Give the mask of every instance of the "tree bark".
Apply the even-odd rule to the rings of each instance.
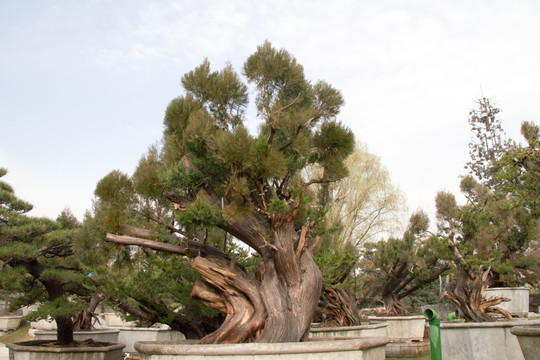
[[[323,291],[328,302],[323,309],[323,313],[327,318],[334,319],[338,326],[352,326],[360,324],[360,318],[353,302],[344,290],[340,288],[327,288]]]
[[[391,292],[382,295],[383,304],[385,309],[382,315],[389,316],[396,316],[409,315],[409,312],[405,306],[399,301],[399,297],[395,293]]]
[[[306,338],[315,312],[322,287],[322,275],[314,262],[310,251],[305,247],[297,253],[294,248],[295,233],[292,222],[285,221],[275,228],[273,234],[273,243],[261,247],[262,262],[260,280],[256,280],[244,268],[218,249],[201,243],[195,240],[190,240],[191,252],[185,247],[168,244],[164,247],[159,243],[130,236],[122,236],[107,234],[106,240],[117,243],[144,246],[159,250],[188,256],[196,254],[191,266],[203,277],[205,284],[197,283],[192,293],[193,297],[214,308],[226,312],[226,319],[217,331],[203,338],[203,343],[235,343],[252,339],[258,342],[296,342]],[[241,237],[243,227],[238,224],[233,224]]]
[[[97,317],[95,315],[95,310],[101,301],[102,301],[106,298],[103,294],[97,293],[89,299],[86,307],[80,311],[75,315],[74,324],[74,331],[87,330],[92,330],[92,319]]]
[[[72,320],[70,316],[56,316],[55,319],[57,326],[57,343],[60,345],[71,345],[74,341],[73,334],[74,328]]]
[[[461,264],[458,264],[458,273],[456,281],[454,285],[447,281],[446,285],[441,296],[442,299],[447,299],[456,305],[462,313],[463,318],[468,322],[484,322],[495,321],[487,312],[495,312],[501,314],[511,321],[512,316],[505,310],[495,306],[508,299],[501,297],[487,300],[484,295],[484,291],[487,287],[488,281],[491,271],[491,267],[486,268],[482,266],[477,272],[466,271]]]

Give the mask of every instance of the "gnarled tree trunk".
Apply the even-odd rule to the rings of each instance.
[[[157,242],[140,237],[145,233],[140,229],[131,232],[138,236],[121,236],[108,234],[106,239],[114,243],[137,245],[187,256],[195,258],[190,265],[205,279],[196,283],[192,292],[192,297],[215,309],[226,313],[226,318],[219,329],[202,339],[202,343],[236,343],[252,339],[258,342],[294,342],[306,339],[322,288],[322,276],[312,257],[307,245],[304,232],[300,235],[296,234],[292,222],[282,221],[273,229],[272,243],[263,242],[261,238],[249,241],[257,247],[262,257],[259,276],[256,280],[246,269],[225,254],[221,250],[192,239],[185,241],[186,247]],[[227,224],[228,228],[239,237],[258,233],[252,227],[246,226],[245,222]]]
[[[442,293],[440,298],[447,299],[456,305],[461,312],[464,319],[469,322],[483,322],[496,321],[487,312],[499,313],[511,321],[512,317],[506,310],[495,306],[504,301],[508,301],[509,299],[502,297],[486,299],[484,295],[484,291],[488,286],[488,281],[491,271],[491,267],[481,267],[476,272],[468,271],[460,264],[458,264],[458,272],[456,282],[452,285],[448,280]]]
[[[409,312],[405,306],[400,302],[399,297],[394,292],[382,293],[382,298],[385,311],[381,314],[384,316],[396,316],[409,315]]]
[[[323,313],[325,318],[334,320],[337,326],[352,326],[360,324],[360,318],[356,309],[355,305],[346,292],[341,288],[324,288],[324,295],[328,301],[323,308]]]

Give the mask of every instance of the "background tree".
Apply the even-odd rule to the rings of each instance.
[[[311,233],[322,213],[310,190],[313,185],[338,181],[348,174],[343,162],[354,149],[354,137],[351,131],[335,120],[343,101],[340,93],[322,80],[313,84],[305,79],[302,66],[285,50],[276,50],[267,42],[245,61],[243,73],[254,87],[257,112],[262,121],[259,133],[255,136],[250,135],[243,124],[248,97],[247,88],[229,65],[219,72],[211,72],[208,60],[181,79],[186,95],[172,101],[165,117],[165,157],[170,164],[165,179],[171,190],[165,195],[180,211],[177,219],[182,226],[218,227],[253,249],[261,258],[254,278],[243,266],[220,250],[193,238],[184,239],[174,248],[180,253],[194,257],[191,266],[205,279],[195,283],[192,295],[215,309],[227,312],[226,319],[218,331],[204,338],[203,342],[218,343],[243,341],[253,337],[258,342],[275,342],[298,341],[306,337],[317,305],[322,286],[321,273],[313,261],[310,249]],[[108,234],[108,241],[150,245],[154,248],[162,245],[155,242],[145,243],[145,239]],[[310,164],[319,164],[323,170],[320,177],[307,179],[301,171]]]
[[[364,273],[371,273],[371,276],[365,276],[364,287],[379,289],[384,306],[384,310],[378,314],[383,315],[405,315],[410,313],[401,300],[439,278],[450,266],[445,262],[441,262],[436,251],[438,238],[428,232],[429,218],[424,212],[418,211],[411,216],[408,227],[401,238],[390,238],[385,241],[381,241],[374,245],[364,248]]]
[[[454,265],[454,282],[448,281],[442,295],[460,308],[465,319],[469,321],[489,321],[493,319],[487,312],[498,312],[510,318],[510,314],[495,306],[505,299],[500,298],[484,299],[483,290],[487,287],[505,285],[515,286],[523,283],[523,272],[534,266],[534,259],[524,256],[532,239],[538,238],[538,184],[538,162],[533,140],[533,147],[522,148],[515,145],[494,165],[491,178],[485,181],[489,187],[477,182],[472,176],[465,176],[461,182],[461,190],[466,199],[466,204],[459,207],[453,194],[442,192],[437,195],[436,203],[440,234],[447,242],[448,246],[446,251],[441,252],[442,256],[452,260]]]
[[[378,156],[369,152],[365,144],[357,142],[354,152],[346,159],[345,164],[349,170],[349,176],[339,182],[329,185],[330,204],[326,219],[331,226],[339,228],[335,233],[336,243],[345,245],[349,244],[356,248],[360,248],[366,241],[377,242],[382,234],[388,235],[402,230],[402,220],[406,206],[404,196],[397,186],[392,183],[390,175]]]
[[[488,187],[494,186],[494,173],[496,164],[513,143],[506,137],[500,120],[498,116],[500,109],[492,105],[490,99],[484,97],[477,101],[478,108],[470,111],[468,121],[471,127],[471,131],[474,136],[469,143],[469,147],[470,161],[466,163],[466,168],[479,182]]]
[[[39,308],[29,316],[36,318],[45,318],[49,315],[57,321],[57,341],[61,346],[73,343],[73,332],[74,326],[72,317],[86,305],[82,299],[92,293],[92,284],[81,268],[72,248],[73,239],[78,223],[69,211],[64,211],[56,221],[45,218],[30,217],[25,214],[33,208],[30,204],[16,197],[12,187],[0,180],[0,259],[3,269],[0,275],[0,282],[21,294],[13,303],[14,308],[26,305],[39,304]],[[0,177],[6,176],[7,171],[0,168]]]
[[[146,227],[150,228],[153,222],[157,223],[157,230],[159,233],[163,222],[170,223],[168,219],[164,218],[167,213],[169,202],[164,198],[165,189],[159,178],[160,174],[164,172],[165,166],[160,155],[158,145],[153,145],[148,150],[147,154],[143,155],[132,177],[133,185],[135,193],[140,197],[140,207],[139,211],[140,215],[147,219],[147,223]]]
[[[392,234],[401,227],[401,218],[405,208],[404,197],[397,187],[391,182],[389,173],[382,164],[380,158],[368,151],[365,144],[357,142],[354,152],[344,161],[349,171],[349,176],[338,183],[321,185],[320,196],[326,196],[329,209],[324,218],[325,231],[321,236],[315,252],[315,260],[323,274],[325,318],[332,319],[340,326],[356,325],[360,320],[356,310],[358,280],[356,276],[360,254],[360,250],[365,242],[376,242],[381,234]]]
[[[172,329],[180,331],[189,339],[199,339],[216,329],[220,324],[220,318],[203,306],[188,297],[196,275],[186,262],[173,256],[131,246],[117,246],[104,241],[107,231],[119,231],[128,232],[135,228],[110,221],[111,207],[118,214],[117,218],[141,227],[137,233],[157,241],[167,241],[167,228],[171,226],[171,212],[166,200],[157,191],[162,186],[159,179],[160,171],[160,158],[155,151],[157,147],[151,147],[148,154],[143,156],[132,177],[114,170],[97,183],[92,212],[87,212],[74,245],[97,288],[94,297],[90,300],[95,306],[82,316],[87,320],[92,318],[95,307],[103,300],[128,319],[137,321],[140,326],[150,326],[157,322],[169,325]],[[110,196],[108,192],[103,190],[105,184],[112,189],[123,189],[128,194],[127,201],[110,201],[123,198]]]

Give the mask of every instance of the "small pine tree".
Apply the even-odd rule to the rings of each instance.
[[[32,205],[18,198],[11,186],[0,180],[0,261],[4,267],[0,275],[0,282],[22,294],[13,302],[13,306],[40,304],[39,309],[29,315],[34,318],[43,318],[52,317],[57,322],[57,344],[66,345],[73,343],[73,332],[74,326],[72,317],[86,306],[79,296],[87,296],[91,291],[91,282],[81,269],[72,249],[72,243],[78,223],[72,214],[66,210],[55,221],[45,218],[31,217],[26,214],[32,209]],[[7,174],[7,170],[0,168],[0,178]]]

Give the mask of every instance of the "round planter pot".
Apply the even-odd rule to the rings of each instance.
[[[378,323],[374,324],[370,324],[354,326],[334,327],[313,327],[310,329],[309,338],[324,338],[347,337],[353,337],[358,338],[378,336],[388,336],[387,323]]]
[[[367,318],[372,321],[388,322],[388,335],[391,342],[422,341],[424,336],[425,322],[424,316],[420,315],[414,315],[410,316],[371,316]]]
[[[518,338],[519,344],[523,355],[525,360],[533,360],[537,359],[540,355],[540,325],[536,327],[525,326],[512,328],[510,332]]]
[[[248,360],[246,359],[277,360],[287,359],[296,360],[304,359],[317,360],[328,360],[332,359],[347,360],[385,360],[385,346],[389,341],[388,337],[370,337],[361,339],[355,338],[313,339],[307,342],[289,343],[263,343],[223,344],[207,345],[197,344],[192,341],[174,342],[135,342],[135,348],[140,355],[141,360],[170,360],[180,356],[184,360],[216,359]]]
[[[102,342],[117,343],[118,341],[120,331],[117,329],[98,329],[100,330],[80,331],[76,331],[73,333],[75,341],[83,341],[88,339],[92,339],[97,342]],[[57,340],[57,330],[39,330],[34,333],[36,340]]]
[[[517,337],[510,332],[512,328],[533,326],[540,327],[540,320],[520,320],[518,321],[507,321],[475,323],[440,323],[442,356],[444,360],[461,360],[465,359],[486,360],[524,360]],[[535,352],[535,357],[539,354]]]
[[[42,340],[36,340],[18,343],[10,343],[6,345],[9,350],[9,360],[117,360],[121,359],[122,354],[123,344],[110,344],[105,346],[93,347],[89,346],[73,347],[62,347],[40,346],[52,341]]]

